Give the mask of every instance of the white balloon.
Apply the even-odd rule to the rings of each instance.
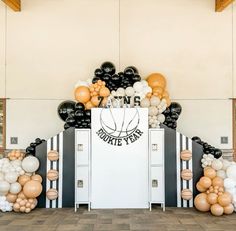
[[[160,103],[160,98],[156,96],[152,96],[150,100],[151,107],[152,106],[158,106]]]
[[[142,92],[143,86],[141,82],[135,82],[133,86],[134,90],[137,92]]]
[[[222,169],[223,165],[221,161],[218,159],[214,159],[212,162],[211,167],[216,170],[218,170]]]
[[[0,181],[4,180],[4,173],[2,172],[0,172]]]
[[[147,86],[148,88],[148,82],[145,80],[141,80],[141,85],[142,83],[143,87]]]
[[[14,182],[16,183],[12,183],[10,186],[10,193],[14,194],[18,194],[21,190],[22,187],[21,186],[18,182]]]
[[[124,88],[118,88],[116,92],[116,95],[119,96],[125,96],[125,92]]]
[[[156,107],[152,106],[148,108],[148,114],[152,116],[153,116],[157,115],[158,111]]]
[[[5,180],[9,183],[13,183],[17,181],[18,175],[16,172],[9,172],[5,174]]]
[[[36,157],[32,156],[27,156],[29,157],[24,158],[22,162],[22,166],[23,170],[26,170],[24,171],[32,173],[35,172],[39,167],[39,161]]]
[[[150,105],[150,100],[147,98],[145,98],[141,100],[140,105],[142,108],[148,108]]]
[[[133,96],[135,92],[133,88],[134,87],[127,87],[125,90],[125,94],[128,96]]]
[[[231,162],[225,159],[223,159],[221,160],[223,165],[222,169],[225,170],[231,165]]]
[[[0,196],[3,196],[7,194],[10,188],[10,184],[6,181],[0,181]]]
[[[157,117],[157,119],[160,123],[164,123],[165,119],[165,116],[163,114],[159,114]]]
[[[222,169],[217,171],[217,176],[221,177],[223,179],[227,178],[226,177],[226,172]]]
[[[230,165],[227,169],[226,171],[227,177],[233,179],[235,182],[236,180],[236,165]]]
[[[228,189],[233,188],[236,186],[236,183],[233,179],[229,178],[225,178],[224,181],[224,187]]]

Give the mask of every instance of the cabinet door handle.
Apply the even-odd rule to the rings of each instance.
[[[153,188],[157,188],[158,186],[158,180],[157,179],[153,179],[152,182],[152,186]]]
[[[158,149],[158,145],[156,144],[152,144],[152,151],[157,151]]]
[[[83,188],[83,180],[78,180],[77,183],[77,187],[79,188]]]
[[[78,151],[83,151],[83,144],[78,144]]]

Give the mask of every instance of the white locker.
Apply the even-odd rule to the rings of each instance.
[[[91,151],[90,144],[90,129],[76,129],[75,132],[75,212],[79,206],[79,204],[88,204],[88,208],[90,211],[90,155]]]
[[[164,129],[149,129],[149,197],[150,211],[152,208],[152,204],[161,204],[164,212],[165,208],[165,188],[164,167]]]

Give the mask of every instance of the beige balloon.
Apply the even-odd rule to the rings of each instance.
[[[52,188],[48,190],[46,194],[47,198],[50,200],[54,200],[58,198],[58,191],[55,189]]]
[[[185,161],[191,160],[192,156],[192,152],[189,150],[182,150],[180,154],[181,159]]]
[[[49,170],[47,174],[47,176],[48,180],[53,181],[57,180],[59,176],[59,174],[57,170]]]
[[[57,161],[59,158],[59,154],[56,150],[52,150],[48,152],[48,159],[51,161]]]
[[[192,191],[189,189],[183,189],[181,193],[181,197],[185,200],[191,200],[193,195],[192,196]]]
[[[185,169],[181,171],[181,178],[184,180],[191,180],[193,175],[191,170],[189,169]]]

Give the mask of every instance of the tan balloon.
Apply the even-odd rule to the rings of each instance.
[[[207,195],[205,193],[201,193],[197,195],[194,200],[194,204],[197,210],[204,212],[206,212],[210,210],[210,205],[207,200]]]
[[[183,189],[181,193],[181,197],[185,200],[191,200],[192,198],[192,191],[189,189]]]
[[[46,194],[46,195],[49,200],[53,200],[57,199],[58,195],[58,191],[55,189],[52,188],[48,190]]]
[[[18,199],[22,199],[20,200],[26,199],[26,197],[24,193],[23,192],[22,190],[18,195]]]
[[[95,106],[97,107],[100,103],[100,101],[99,96],[93,96],[91,99],[91,103]]]
[[[41,194],[42,190],[42,186],[40,182],[39,181],[31,180],[29,181],[24,185],[23,190],[24,193],[26,197],[31,198],[35,198],[39,196]]]
[[[24,186],[25,183],[30,180],[30,176],[26,175],[22,175],[20,176],[19,176],[18,181],[22,187],[23,186]]]
[[[85,108],[88,110],[95,107],[92,103],[93,102],[89,101],[85,104]]]
[[[16,194],[8,193],[6,196],[6,200],[10,203],[15,203],[17,199],[17,195]]]
[[[224,211],[224,209],[221,205],[217,204],[215,204],[211,206],[211,213],[216,216],[220,216],[223,215]]]
[[[216,172],[213,168],[209,167],[207,168],[205,168],[204,171],[204,176],[209,177],[210,179],[214,179],[212,178],[216,177]]]
[[[166,85],[166,80],[164,76],[162,74],[158,73],[154,73],[150,75],[149,75],[146,80],[147,80],[148,84],[151,88],[160,87],[164,89],[165,89]]]
[[[181,159],[185,161],[191,160],[192,156],[192,152],[189,150],[182,150],[180,154]]]
[[[210,193],[207,195],[207,199],[208,203],[212,205],[212,204],[216,204],[217,202],[218,195],[215,193]]]
[[[110,90],[106,87],[101,87],[100,92],[99,90],[99,95],[104,97],[108,97],[110,94]]]
[[[218,202],[222,207],[226,207],[227,206],[231,203],[232,199],[231,195],[228,193],[224,193],[218,197]]]
[[[83,103],[87,103],[90,99],[90,92],[88,87],[84,86],[80,86],[76,88],[74,93],[75,95],[75,99],[79,102]]]
[[[59,174],[57,170],[49,170],[47,174],[47,176],[48,180],[53,181],[57,180],[59,176]]]
[[[191,180],[193,175],[191,170],[189,169],[185,169],[181,171],[181,178],[184,180]]]
[[[40,181],[38,182],[42,183],[42,177],[38,174],[33,175],[31,176],[31,180]]]
[[[20,207],[20,212],[25,212],[26,207],[25,206],[21,206],[23,207]]]
[[[200,178],[199,183],[201,185],[205,188],[209,188],[210,187],[212,183],[210,178],[208,177],[203,176],[203,177]]]
[[[224,207],[224,213],[228,215],[233,213],[234,211],[234,206],[232,204],[228,204],[230,205]]]
[[[200,192],[204,192],[208,189],[205,188],[198,182],[196,185],[197,190]]]
[[[52,161],[57,161],[59,158],[59,154],[56,150],[52,150],[48,152],[48,156],[47,154],[49,160]]]
[[[224,186],[224,180],[221,178],[217,176],[214,178],[213,177],[212,184],[213,186],[217,186],[222,187]]]
[[[28,213],[32,210],[30,208],[26,208],[25,211],[25,213]]]

